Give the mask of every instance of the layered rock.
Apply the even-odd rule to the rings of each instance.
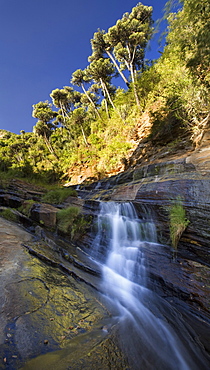
[[[157,225],[159,242],[170,243],[169,228],[169,209],[177,199],[181,199],[187,218],[190,222],[179,243],[178,252],[183,256],[187,256],[200,262],[210,265],[210,255],[209,251],[210,233],[209,223],[210,217],[210,150],[205,148],[197,151],[190,155],[166,162],[155,163],[141,167],[137,167],[124,173],[105,180],[90,186],[85,186],[81,188],[79,193],[81,197],[88,200],[90,205],[90,199],[94,200],[98,199],[106,201],[108,200],[121,201],[130,201],[134,203],[139,214],[145,213],[145,206],[149,209],[149,213],[152,213]]]
[[[139,215],[145,222],[152,219],[156,223],[158,240],[162,245],[153,250],[145,248],[145,253],[149,269],[148,283],[150,288],[166,299],[170,300],[185,314],[191,312],[198,319],[205,322],[205,326],[210,334],[210,291],[208,282],[210,277],[210,183],[210,150],[206,148],[201,148],[189,155],[164,162],[160,162],[134,168],[122,174],[89,186],[80,187],[79,195],[85,199],[85,206],[93,212],[98,206],[98,199],[105,201],[128,201],[133,203]],[[170,236],[169,212],[174,203],[180,198],[189,223],[179,241],[177,250],[173,250]],[[204,344],[210,350],[207,339]]]

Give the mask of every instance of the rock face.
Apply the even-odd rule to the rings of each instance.
[[[0,302],[1,306],[0,319],[0,369],[46,369],[50,366],[55,369],[77,368],[82,369],[85,363],[88,369],[100,369],[100,363],[104,363],[104,368],[109,368],[109,352],[113,352],[111,363],[114,368],[118,368],[120,349],[115,356],[111,338],[107,330],[103,330],[108,313],[104,306],[100,303],[97,291],[98,276],[93,274],[93,270],[85,264],[85,256],[80,258],[80,265],[77,261],[76,250],[72,251],[75,257],[70,260],[70,255],[61,255],[58,247],[55,242],[50,245],[39,240],[34,240],[33,236],[15,224],[0,217],[0,287]],[[121,354],[120,364],[126,368],[126,363]]]
[[[175,307],[195,331],[203,348],[210,354],[210,290],[209,286],[210,272],[210,152],[209,146],[202,146],[187,155],[177,158],[171,158],[167,161],[159,161],[142,166],[138,166],[116,176],[88,185],[80,186],[78,192],[80,199],[70,198],[61,207],[72,205],[79,206],[85,216],[91,214],[94,221],[97,217],[100,201],[128,201],[133,203],[138,214],[145,222],[152,219],[156,225],[159,244],[153,248],[145,248],[144,253],[146,257],[149,272],[148,277],[148,287]],[[36,268],[29,263],[29,276],[24,269],[25,257],[18,262],[23,271],[19,277],[21,297],[26,290],[25,281],[28,281],[27,301],[24,307],[17,305],[18,319],[14,318],[15,314],[12,310],[14,297],[18,302],[15,282],[10,279],[11,292],[10,297],[4,301],[10,302],[7,310],[13,321],[8,321],[6,317],[1,318],[1,323],[7,322],[5,333],[13,335],[14,340],[7,339],[12,343],[20,342],[19,347],[15,347],[25,360],[24,347],[33,356],[63,347],[60,338],[54,327],[56,335],[52,336],[49,332],[48,324],[53,325],[54,312],[58,310],[58,303],[54,297],[60,293],[62,304],[72,305],[65,293],[68,282],[62,276],[71,276],[92,288],[97,286],[100,274],[94,266],[87,265],[84,259],[84,255],[81,249],[88,251],[91,247],[94,236],[93,229],[81,240],[77,241],[77,246],[71,246],[66,235],[67,245],[64,240],[58,248],[55,240],[56,236],[51,234],[49,244],[52,249],[42,245],[30,246],[30,238],[26,240],[29,253],[39,258],[41,262],[48,266],[44,273],[39,264]],[[1,190],[0,205],[4,207],[19,207],[23,200],[32,199],[36,202],[31,209],[30,219],[36,231],[36,235],[43,239],[43,226],[49,229],[55,225],[57,208],[50,205],[40,204],[41,191],[22,189],[20,183],[15,192],[15,184],[7,191]],[[180,198],[189,223],[181,237],[176,251],[171,247],[169,214],[172,206]],[[27,329],[30,324],[36,333],[36,321],[31,320],[36,314],[31,307],[35,307],[42,318],[46,313],[43,308],[49,304],[49,297],[53,298],[50,303],[52,311],[47,312],[48,325],[45,325],[42,334],[36,334],[41,340],[43,347],[38,346],[37,352],[28,347],[36,345],[36,338],[30,339],[30,334]],[[40,368],[43,358],[28,364],[25,369]],[[119,366],[112,362],[112,368],[120,369],[127,366],[122,356]],[[61,275],[46,280],[42,276],[52,276],[54,269],[59,270]],[[64,285],[59,286],[59,290],[54,291],[54,285],[59,283],[60,279],[65,281]],[[74,338],[70,328],[68,333],[63,333],[61,337]],[[80,315],[74,323],[69,326],[75,328],[80,320],[85,318]],[[94,368],[88,354],[84,363]],[[96,305],[100,317],[107,314]],[[77,359],[72,357],[69,366],[77,364]],[[93,335],[100,339],[101,333],[96,330]],[[47,365],[53,360],[46,355],[45,360]],[[78,287],[74,283],[71,288],[78,291]],[[15,322],[16,337],[12,333]],[[89,307],[85,300],[78,298],[82,302]],[[78,303],[79,310],[85,308]],[[63,322],[59,321],[59,325],[63,327]],[[5,334],[0,339],[5,341]],[[64,360],[68,354],[63,353]],[[27,348],[24,340],[29,343]],[[23,333],[26,330],[25,340]],[[110,344],[107,349],[109,354]],[[35,227],[39,223],[39,229]],[[63,308],[67,316],[67,310]],[[98,360],[95,356],[96,365]]]
[[[149,277],[149,287],[163,297],[172,302],[187,316],[189,312],[201,321],[205,322],[206,334],[201,334],[204,346],[210,351],[210,347],[207,339],[210,333],[210,290],[209,286],[210,272],[210,169],[210,148],[201,148],[187,156],[136,168],[114,177],[89,186],[80,187],[79,195],[86,201],[87,208],[97,209],[97,199],[105,201],[128,201],[133,203],[140,217],[146,220],[152,219],[156,222],[158,241],[164,246],[151,250],[145,249],[145,253],[150,272]],[[178,249],[174,250],[171,246],[169,223],[169,210],[179,197],[182,201],[182,205],[186,212],[189,223],[178,244]]]
[[[136,168],[119,175],[103,181],[94,185],[81,187],[79,194],[85,199],[94,199],[121,201],[130,201],[134,203],[139,214],[145,213],[145,206],[156,221],[158,232],[159,243],[170,243],[169,226],[169,210],[176,200],[180,198],[187,217],[190,222],[179,243],[178,253],[182,256],[189,256],[199,262],[206,264],[210,266],[210,255],[209,251],[210,233],[209,223],[210,217],[210,150],[206,148],[202,148],[188,156],[165,162],[156,163],[141,167]]]

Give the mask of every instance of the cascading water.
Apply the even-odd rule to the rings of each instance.
[[[121,344],[128,357],[131,369],[182,370],[207,369],[208,365],[202,359],[202,350],[192,341],[193,331],[183,323],[181,315],[166,302],[151,291],[146,286],[147,274],[144,254],[143,250],[153,244],[157,247],[155,226],[150,220],[139,220],[132,204],[126,203],[102,202],[98,220],[98,228],[93,250],[93,257],[101,264],[103,276],[101,287],[107,303],[112,311],[113,316],[118,324],[118,332]]]

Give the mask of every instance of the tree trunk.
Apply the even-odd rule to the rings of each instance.
[[[137,105],[140,111],[141,108],[139,98],[137,92],[136,86],[136,82],[134,74],[134,67],[133,62],[135,57],[135,53],[136,49],[134,48],[132,57],[131,55],[131,51],[128,45],[127,44],[126,48],[128,52],[129,58],[129,62],[127,61],[125,61],[127,65],[127,67],[131,74],[131,78],[133,87],[134,97]]]
[[[90,97],[87,93],[86,89],[85,89],[83,84],[81,84],[82,89],[88,99],[93,106],[95,111],[98,116],[99,119],[101,119],[100,115],[94,103]]]
[[[102,80],[102,84],[104,85],[104,89],[111,104],[116,113],[118,114],[120,118],[124,121],[123,118],[122,118],[120,113],[116,108],[112,100],[106,85]]]
[[[129,83],[127,79],[121,70],[112,54],[107,50],[106,51],[107,55],[109,56],[116,68],[118,72],[124,81],[127,87],[129,87]]]
[[[134,75],[133,65],[131,63],[130,69],[131,73],[131,77],[133,88],[134,95],[136,102],[137,105],[140,110],[141,108],[141,107],[139,99],[137,92],[136,85],[136,83]]]
[[[106,84],[101,80],[104,87],[104,90],[108,98],[110,103],[115,111],[116,111],[116,108],[112,100],[108,90]]]
[[[82,133],[84,139],[84,143],[85,141],[86,146],[90,146],[89,145],[86,138],[82,124],[80,124]]]
[[[106,97],[106,91],[105,91],[102,79],[100,79],[100,81],[104,97],[105,101],[105,105],[107,117],[109,120],[110,116],[109,115],[107,102]]]
[[[108,109],[108,106],[106,98],[104,98],[105,102],[105,107],[108,120],[110,117]]]
[[[66,126],[66,119],[64,109],[62,104],[60,104],[60,107],[61,109],[64,122],[64,126]]]
[[[50,153],[54,155],[54,156],[58,161],[58,158],[53,148],[52,147],[52,146],[49,141],[46,135],[46,133],[44,133],[44,140],[48,149]]]

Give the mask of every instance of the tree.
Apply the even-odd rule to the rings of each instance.
[[[139,2],[137,6],[132,9],[131,13],[125,13],[121,19],[117,21],[116,25],[110,28],[105,36],[105,41],[109,43],[113,48],[114,54],[119,63],[122,70],[127,69],[130,73],[137,105],[140,106],[140,104],[136,88],[136,84],[137,72],[138,70],[142,71],[144,67],[144,61],[145,49],[148,42],[152,35],[152,7],[145,6]]]
[[[89,58],[89,62],[93,62],[99,60],[107,55],[110,60],[126,84],[128,87],[129,85],[128,79],[122,71],[127,69],[129,71],[134,92],[135,99],[138,106],[140,105],[136,87],[137,71],[142,71],[144,67],[144,56],[147,43],[151,37],[153,32],[152,27],[152,7],[145,6],[138,2],[137,6],[132,9],[131,13],[125,13],[121,19],[117,21],[115,25],[109,28],[107,33],[103,30],[98,29],[91,40],[92,50],[92,54]]]
[[[170,14],[168,18],[169,22],[169,29],[170,31],[167,40],[172,46],[176,45],[180,49],[180,53],[187,66],[197,77],[201,82],[205,83],[209,89],[210,83],[210,16],[209,18],[210,10],[210,4],[209,0],[205,0],[201,1],[197,0],[183,0],[183,8],[176,14]]]
[[[52,129],[56,127],[52,120],[57,116],[57,112],[52,111],[51,107],[48,101],[43,102],[41,100],[40,102],[34,105],[33,106],[33,110],[32,115],[33,117],[38,119],[38,121],[33,130],[35,134],[39,135],[37,136],[42,136],[49,151],[58,159],[58,158],[49,140],[50,137],[52,132]]]
[[[96,94],[90,91],[87,91],[87,94],[81,94],[81,99],[80,101],[83,107],[88,108],[86,109],[93,108],[93,106],[90,102],[90,98],[94,103],[95,104],[96,104],[99,98]]]
[[[84,141],[86,145],[87,147],[88,145],[87,139],[86,137],[83,126],[85,121],[86,121],[87,115],[86,111],[82,108],[81,107],[74,110],[71,115],[71,120],[72,124],[77,125],[79,125],[81,129]]]
[[[89,95],[87,91],[85,88],[84,84],[90,81],[91,80],[86,70],[82,71],[83,70],[79,69],[72,74],[72,78],[70,82],[74,85],[75,85],[82,88],[83,91],[89,101],[92,105],[99,119],[100,118],[101,118],[99,113],[93,100],[90,94]]]
[[[74,109],[76,103],[77,104],[81,99],[81,93],[75,91],[72,87],[66,86],[62,89],[56,89],[51,92],[50,96],[52,99],[53,103],[55,107],[60,108],[60,112],[59,110],[58,113],[55,123],[60,123],[62,127],[65,127],[68,132],[70,138],[73,142],[73,136],[69,127],[69,116],[70,112]]]
[[[88,58],[89,62],[91,62],[104,58],[104,54],[108,54],[107,55],[111,60],[118,72],[127,86],[129,86],[129,82],[125,75],[123,73],[119,66],[115,57],[113,53],[113,47],[110,43],[105,41],[106,34],[104,30],[102,30],[98,29],[98,31],[94,33],[93,39],[91,39],[92,53],[92,55]]]
[[[95,60],[88,66],[87,71],[96,84],[98,84],[102,90],[105,99],[107,98],[111,105],[112,105],[113,109],[119,113],[116,108],[111,97],[111,96],[110,92],[114,90],[113,89],[110,83],[111,80],[115,70],[113,64],[109,61],[111,60],[107,59],[100,58],[99,60]]]
[[[70,107],[70,106],[68,98],[68,92],[64,89],[60,89],[56,88],[58,89],[52,90],[50,96],[52,99],[54,106],[60,109],[61,109],[62,114],[65,127],[66,125],[66,117],[68,114]]]

